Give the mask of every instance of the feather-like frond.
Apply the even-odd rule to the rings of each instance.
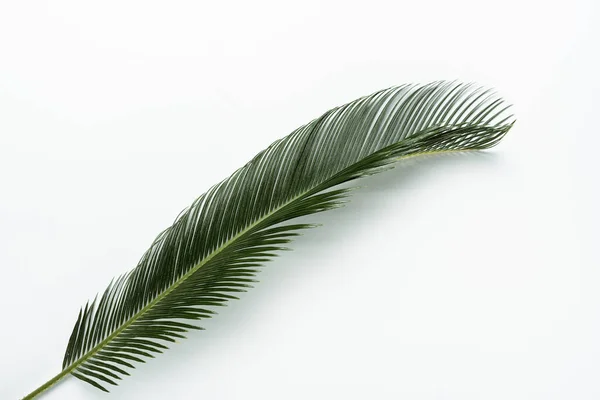
[[[293,223],[292,219],[340,207],[349,190],[340,184],[385,170],[400,158],[432,152],[484,149],[496,145],[513,124],[505,103],[492,92],[472,85],[444,82],[425,85],[407,85],[386,89],[333,109],[274,143],[229,177],[211,188],[180,214],[173,224],[158,236],[133,270],[113,280],[101,295],[81,309],[64,355],[63,370],[102,390],[123,378],[135,365],[167,349],[169,343],[184,337],[186,331],[200,328],[198,321],[213,316],[214,308],[236,298],[236,294],[249,288],[262,265],[290,243],[299,231],[314,226],[306,223]]]

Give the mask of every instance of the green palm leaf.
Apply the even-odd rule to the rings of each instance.
[[[291,223],[292,219],[340,207],[351,189],[339,185],[392,167],[398,159],[425,153],[484,149],[496,145],[512,126],[512,117],[506,111],[508,107],[494,93],[472,85],[444,82],[425,85],[407,85],[386,89],[333,109],[274,143],[229,177],[211,188],[178,216],[174,223],[157,237],[135,268],[111,282],[103,294],[81,309],[67,346],[61,373],[25,398],[30,399],[70,374],[102,390],[126,376],[136,363],[143,362],[168,348],[169,343],[182,338],[189,329],[200,329],[198,321],[212,316],[215,309],[251,286],[261,266],[289,243],[299,231],[316,226],[305,223]]]

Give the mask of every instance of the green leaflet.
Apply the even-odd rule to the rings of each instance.
[[[294,239],[300,230],[315,227],[310,224],[292,223],[292,219],[339,207],[351,189],[336,187],[340,184],[385,170],[400,158],[435,152],[485,149],[497,144],[511,127],[513,122],[503,101],[490,91],[475,86],[448,82],[437,82],[425,85],[407,85],[386,89],[333,109],[274,143],[229,177],[211,188],[178,216],[174,223],[157,237],[135,268],[111,282],[103,294],[81,309],[68,343],[61,373],[24,398],[32,399],[69,373],[102,390],[128,375],[138,362],[144,362],[168,348],[169,343],[184,337],[186,331],[200,328],[197,321],[212,317],[216,308],[251,286],[261,266]]]

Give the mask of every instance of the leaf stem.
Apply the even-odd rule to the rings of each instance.
[[[22,398],[22,400],[30,400],[36,398],[36,397],[57,384],[57,383],[70,374],[74,367],[71,366],[61,371],[59,374],[58,374],[33,391],[29,394]]]

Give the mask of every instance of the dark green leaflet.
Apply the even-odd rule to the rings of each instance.
[[[173,224],[159,235],[134,269],[111,282],[105,292],[81,310],[66,350],[61,377],[70,374],[103,390],[129,374],[127,370],[167,349],[169,343],[182,338],[189,329],[200,329],[196,321],[213,316],[215,307],[236,298],[236,294],[249,288],[261,266],[289,243],[299,231],[315,225],[289,222],[295,218],[339,207],[350,192],[348,188],[335,188],[340,184],[385,170],[400,158],[431,152],[485,149],[497,144],[512,126],[512,117],[506,111],[508,107],[494,93],[474,86],[448,82],[438,82],[425,85],[407,85],[386,89],[333,109],[274,143],[229,177],[210,189],[179,215]],[[26,398],[33,398],[47,388],[43,386]]]

